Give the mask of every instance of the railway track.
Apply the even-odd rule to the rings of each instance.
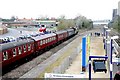
[[[112,36],[117,36],[115,35],[119,36],[119,38],[114,40],[116,41],[116,42],[120,47],[120,34],[117,32],[112,30],[112,31],[109,32],[109,35]]]
[[[114,36],[118,36],[119,38],[118,39],[114,39],[114,40],[116,44],[113,44],[118,47],[116,47],[117,53],[118,51],[117,57],[120,57],[120,34],[117,32],[113,30],[109,32],[109,36],[112,36],[110,37]]]
[[[46,52],[42,52],[44,53],[34,58],[29,59],[31,60],[27,59],[26,60],[26,61],[21,64],[15,65],[15,67],[14,68],[10,68],[7,72],[7,69],[5,73],[3,73],[2,78],[4,79],[8,78],[12,78],[17,79],[23,75],[36,66],[48,58],[62,48],[66,45],[70,43],[72,41],[79,36],[83,35],[81,34],[79,34],[75,36],[66,41],[61,44],[54,47],[49,50],[46,50]],[[80,33],[86,32],[84,31],[80,31]]]

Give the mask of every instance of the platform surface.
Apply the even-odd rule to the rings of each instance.
[[[104,56],[105,54],[105,52],[103,42],[103,37],[102,36],[98,37],[93,37],[95,36],[91,37],[90,51],[90,55],[95,56]],[[80,74],[82,72],[82,68],[81,61],[82,63],[81,58],[81,54],[83,53],[78,54],[78,55],[71,65],[65,72],[64,74]],[[108,65],[107,61],[106,63],[107,73],[103,72],[98,72],[94,73],[93,68],[94,67],[91,67],[92,73],[92,78],[109,78],[109,71],[107,63]],[[89,68],[87,65],[87,69],[85,73],[83,73],[87,76],[84,78],[88,78],[89,76],[89,71],[88,73]]]

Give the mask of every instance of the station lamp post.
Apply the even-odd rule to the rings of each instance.
[[[106,26],[104,26],[104,37],[105,35],[105,31],[109,28]]]
[[[103,39],[104,45],[104,49],[106,49],[106,43],[105,45],[106,42],[107,34],[106,30],[109,28],[106,26],[104,26],[103,31]]]
[[[109,37],[108,32],[112,31],[108,29],[107,31],[106,29],[106,37],[104,45],[105,44],[106,55],[104,56],[107,56],[107,44]]]
[[[118,39],[120,37],[116,36],[112,36],[114,37],[111,37],[110,44],[110,80],[112,80],[112,70],[113,72],[112,68],[113,70],[112,61],[112,57],[113,45],[113,41],[114,39]]]

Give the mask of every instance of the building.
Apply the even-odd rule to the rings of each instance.
[[[18,19],[14,21],[4,22],[3,23],[3,24],[7,24],[8,27],[17,27],[15,28],[20,27],[35,27],[40,26],[34,21],[36,20],[30,19]]]
[[[56,27],[58,23],[59,24],[60,23],[55,20],[39,20],[35,22],[38,22],[36,23],[43,27],[49,28],[50,27]]]
[[[114,20],[117,16],[118,9],[117,11],[117,9],[113,9],[112,20]]]
[[[0,24],[0,35],[4,34],[8,32],[7,28],[4,24],[3,26],[1,22]]]
[[[118,3],[118,14],[120,17],[120,0]]]

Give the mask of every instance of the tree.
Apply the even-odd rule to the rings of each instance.
[[[113,20],[111,24],[113,28],[119,32],[120,34],[120,16],[116,16],[114,20]]]
[[[65,15],[62,15],[58,18],[61,19],[65,19]]]
[[[57,28],[58,28],[58,30],[66,29],[76,26],[75,20],[73,19],[67,19],[66,20],[65,15],[61,15],[58,19],[59,20],[56,20],[60,22]]]
[[[81,15],[78,15],[77,17],[76,15],[75,22],[79,29],[84,28],[92,28],[92,23],[93,25],[92,20],[88,19],[85,17]]]
[[[116,29],[120,34],[120,16],[119,16],[115,18],[112,24],[114,29]]]
[[[120,34],[120,16],[118,16],[118,31]]]
[[[17,19],[15,18],[17,17],[13,16],[11,17],[11,21],[13,21]]]

